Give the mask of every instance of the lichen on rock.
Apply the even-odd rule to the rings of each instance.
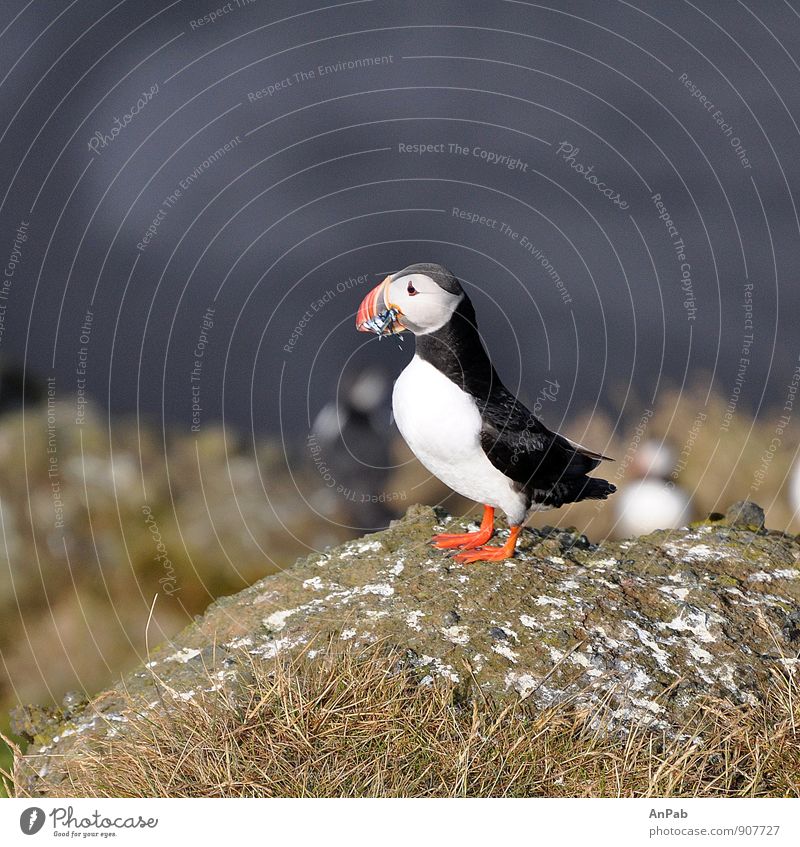
[[[172,698],[191,699],[206,692],[245,685],[250,664],[303,651],[312,662],[332,642],[354,647],[383,643],[402,654],[403,664],[424,684],[440,677],[456,684],[465,696],[481,695],[499,700],[523,697],[542,708],[570,697],[576,704],[610,703],[612,729],[643,722],[663,730],[681,724],[698,698],[711,694],[740,703],[752,703],[772,673],[796,674],[800,639],[800,546],[796,537],[762,529],[750,504],[727,518],[596,547],[569,529],[524,530],[515,558],[502,562],[462,565],[429,545],[433,533],[468,525],[432,508],[416,506],[386,530],[307,557],[281,573],[267,577],[234,597],[221,598],[176,639],[153,652],[147,663],[82,710],[38,736],[20,768],[33,793],[58,792],[53,761],[99,735],[117,733],[131,710],[167,709]]]

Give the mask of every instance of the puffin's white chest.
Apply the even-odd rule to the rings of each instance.
[[[502,509],[513,523],[521,522],[525,516],[524,497],[513,488],[510,480],[489,461],[480,445],[481,418],[476,402],[432,365],[416,356],[396,380],[393,393],[393,412],[398,428],[411,449],[423,465],[435,476],[461,495],[476,501]]]

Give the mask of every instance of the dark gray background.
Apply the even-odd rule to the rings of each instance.
[[[59,399],[74,399],[80,330],[87,307],[95,316],[88,352],[88,389],[96,401],[116,413],[136,412],[189,430],[191,419],[190,373],[203,312],[212,304],[217,308],[201,375],[203,422],[223,417],[236,427],[303,437],[315,412],[334,396],[340,375],[377,361],[395,374],[411,352],[355,333],[351,322],[366,285],[340,293],[313,316],[290,354],[282,349],[311,302],[352,275],[368,274],[372,286],[386,273],[416,261],[441,261],[466,282],[500,374],[530,401],[549,377],[562,386],[548,423],[598,405],[612,414],[636,418],[663,387],[700,384],[727,397],[740,390],[737,414],[782,401],[798,358],[798,133],[800,17],[795,3],[779,2],[499,2],[257,2],[233,8],[213,24],[192,29],[191,21],[225,5],[218,2],[3,2],[1,62],[0,256],[5,267],[20,220],[31,224],[10,294],[0,355],[24,363],[31,373],[55,376]],[[566,305],[540,263],[500,232],[452,217],[453,205],[507,222],[544,251],[572,296]],[[216,149],[238,134],[242,142],[202,174],[167,215],[144,253],[136,245],[168,194]],[[688,321],[672,244],[650,198],[660,192],[686,244],[697,316]],[[456,143],[519,157],[528,172],[511,171],[471,156],[399,154],[398,143]],[[347,70],[290,86],[251,104],[247,94],[319,64],[390,55],[392,64]],[[578,157],[629,203],[627,211],[614,205],[555,154],[562,140],[581,148]],[[105,132],[155,83],[159,93],[98,156],[86,146],[96,131]],[[738,386],[746,281],[753,283],[753,345]],[[718,109],[746,149],[751,168],[744,168],[713,115]],[[715,105],[708,112],[679,79],[684,72]]]

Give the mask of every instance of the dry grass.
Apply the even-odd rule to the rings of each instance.
[[[134,796],[446,797],[464,796],[800,796],[800,712],[795,684],[777,673],[761,707],[743,707],[712,699],[699,704],[677,737],[670,738],[639,728],[620,738],[597,729],[607,716],[602,706],[590,713],[569,703],[539,711],[523,703],[502,707],[487,702],[459,704],[453,685],[418,686],[407,674],[393,670],[392,660],[373,650],[366,654],[332,653],[327,659],[255,668],[245,697],[209,693],[195,703],[178,701],[170,709],[133,718],[122,733],[70,762],[62,792],[69,796],[125,797]]]

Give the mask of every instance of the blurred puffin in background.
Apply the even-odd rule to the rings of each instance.
[[[792,511],[792,516],[791,520],[795,522],[800,522],[800,457],[795,462],[789,480],[789,498]]]
[[[394,384],[392,403],[394,418],[405,441],[427,470],[459,494],[484,505],[483,519],[478,532],[437,535],[433,540],[437,547],[461,550],[455,557],[460,562],[500,561],[513,556],[522,524],[531,513],[586,499],[606,499],[616,488],[607,481],[586,476],[605,458],[548,429],[503,385],[491,363],[478,332],[474,308],[459,281],[441,265],[420,262],[387,277],[363,299],[356,318],[356,329],[383,337],[409,330],[415,337],[415,355]],[[500,546],[485,546],[494,533],[494,509],[502,509],[511,528],[507,541]]]
[[[27,405],[34,405],[42,400],[45,392],[42,380],[28,369],[27,373],[21,364],[14,363],[0,358],[0,415],[20,409]]]
[[[648,534],[658,529],[669,529],[684,526],[691,520],[691,500],[687,492],[673,482],[671,478],[676,459],[674,450],[665,443],[650,438],[641,445],[631,466],[633,481],[625,486],[615,499],[616,529],[615,534],[619,537],[628,537]]]
[[[390,417],[389,398],[390,381],[386,373],[374,367],[367,367],[353,377],[345,377],[337,398],[323,406],[314,421],[310,432],[322,451],[321,455],[335,482],[335,489],[324,488],[321,492],[323,496],[327,493],[333,506],[334,500],[338,511],[344,510],[343,519],[363,529],[375,529],[386,526],[394,513],[388,508],[384,490],[390,470],[391,456],[391,443],[386,437],[386,424]]]

